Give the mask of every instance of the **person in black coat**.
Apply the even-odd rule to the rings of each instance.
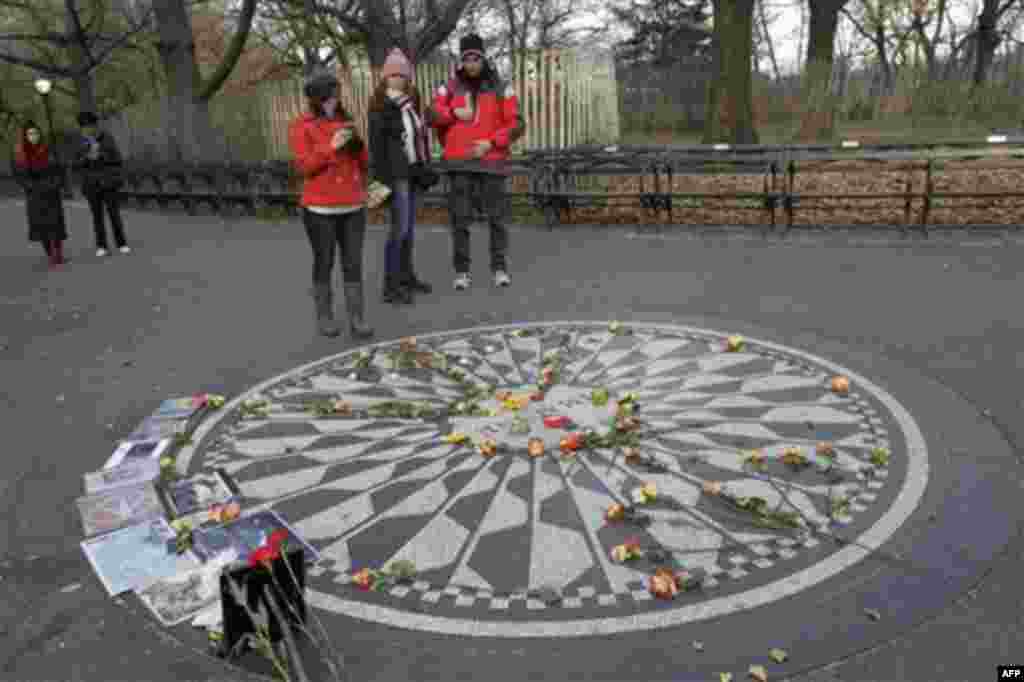
[[[39,242],[46,252],[51,269],[66,263],[63,252],[63,243],[67,238],[62,192],[63,186],[63,173],[61,167],[52,160],[48,145],[43,142],[40,128],[30,120],[24,125],[16,148],[12,169],[15,179],[25,192],[30,241]]]
[[[436,181],[436,176],[428,169],[429,151],[426,127],[422,121],[419,96],[412,81],[412,65],[397,47],[388,55],[381,73],[381,79],[371,99],[368,115],[370,175],[390,188],[391,224],[385,250],[385,278],[382,300],[393,303],[412,303],[413,292],[431,293],[432,285],[417,278],[413,268],[413,253],[416,212],[419,194]]]
[[[75,164],[82,176],[82,191],[88,202],[92,213],[97,257],[105,257],[109,251],[105,222],[104,210],[109,215],[116,247],[124,254],[131,253],[125,235],[118,192],[123,185],[123,160],[114,138],[98,128],[98,118],[93,112],[81,112],[77,118],[83,134],[80,148]]]

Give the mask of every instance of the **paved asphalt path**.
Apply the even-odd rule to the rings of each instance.
[[[499,292],[486,284],[486,238],[474,232],[476,288],[463,294],[451,291],[450,243],[443,229],[423,227],[418,240],[418,271],[437,288],[413,307],[393,308],[369,298],[369,317],[382,340],[478,325],[547,320],[638,320],[669,322],[749,334],[841,361],[883,385],[912,386],[896,397],[926,425],[940,424],[944,411],[970,427],[925,435],[951,446],[961,477],[928,494],[935,527],[958,529],[958,540],[934,559],[934,568],[951,572],[936,597],[888,604],[889,615],[864,627],[877,629],[872,647],[858,652],[845,647],[828,608],[797,610],[791,622],[773,622],[770,632],[738,631],[706,638],[721,660],[731,635],[739,648],[776,646],[770,635],[789,633],[791,664],[781,669],[794,680],[979,681],[994,679],[997,664],[1024,663],[1024,590],[1020,583],[1023,472],[1018,444],[1024,437],[1018,382],[1024,355],[1024,322],[1018,273],[1024,250],[1016,239],[956,233],[923,242],[886,234],[795,237],[787,242],[713,231],[694,237],[663,239],[622,228],[570,228],[551,233],[528,227],[512,228],[511,289]],[[70,266],[50,273],[37,245],[26,243],[22,203],[0,203],[0,368],[4,447],[0,500],[0,680],[215,681],[259,679],[199,653],[200,639],[172,637],[146,615],[107,597],[80,552],[81,529],[73,500],[82,492],[82,474],[100,467],[118,437],[126,435],[162,398],[205,391],[234,395],[263,380],[351,346],[349,341],[315,337],[308,288],[309,250],[298,221],[268,222],[125,212],[133,254],[100,260],[92,254],[88,211],[80,201],[68,206]],[[714,679],[664,657],[665,639],[624,652],[606,644],[554,643],[544,661],[490,640],[423,641],[419,648],[396,645],[386,627],[369,625],[333,636],[349,654],[353,680]],[[384,232],[372,228],[367,241],[367,282],[380,282]],[[972,508],[971,489],[999,491]],[[739,656],[732,672],[742,680],[748,660]],[[689,648],[689,635],[674,645]]]

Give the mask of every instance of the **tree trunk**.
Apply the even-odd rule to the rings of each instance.
[[[998,19],[996,15],[997,5],[996,0],[985,0],[982,11],[978,18],[978,25],[976,37],[975,66],[972,82],[974,88],[980,87],[986,83],[996,50],[1000,44],[1001,40],[997,32]]]
[[[157,46],[167,83],[167,91],[164,101],[164,130],[167,159],[173,161],[206,160],[216,158],[218,150],[211,144],[213,136],[208,107],[202,105],[198,96],[201,78],[195,55],[195,49],[190,18],[182,0],[154,0],[153,5],[158,34]]]
[[[758,144],[759,140],[753,121],[752,102],[752,49],[754,0],[716,0],[714,7],[714,42],[713,79],[709,84],[707,94],[707,111],[703,139],[704,143]]]
[[[832,139],[835,132],[835,112],[834,99],[831,95],[830,86],[832,74],[834,45],[839,13],[847,0],[809,0],[810,18],[809,37],[803,93],[805,108],[796,138],[799,142],[824,142]]]

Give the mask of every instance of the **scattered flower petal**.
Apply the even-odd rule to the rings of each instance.
[[[545,451],[545,445],[543,440],[539,438],[531,438],[528,442],[528,452],[531,457],[539,457],[543,455]]]
[[[609,507],[606,512],[606,520],[614,522],[623,520],[625,516],[626,510],[624,505],[617,503]]]
[[[757,666],[750,666],[748,673],[750,677],[758,682],[767,682],[768,678],[766,670],[763,666],[755,665]]]
[[[786,661],[788,657],[787,651],[778,648],[774,648],[769,651],[769,657],[776,663],[780,664]]]
[[[850,384],[849,379],[844,376],[836,376],[831,381],[831,389],[835,394],[844,395],[849,392]]]
[[[723,488],[722,484],[717,481],[707,481],[703,483],[702,489],[705,494],[713,496],[718,496],[722,494]]]
[[[726,348],[728,352],[739,352],[745,347],[745,339],[739,335],[728,336]]]

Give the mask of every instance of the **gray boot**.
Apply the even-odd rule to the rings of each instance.
[[[340,331],[334,321],[333,306],[333,294],[330,284],[316,284],[312,291],[316,308],[316,316],[318,331],[321,335],[329,337],[337,337]]]
[[[374,335],[374,330],[366,324],[364,317],[364,308],[363,283],[346,283],[344,286],[344,291],[351,333],[355,338],[367,338]]]

